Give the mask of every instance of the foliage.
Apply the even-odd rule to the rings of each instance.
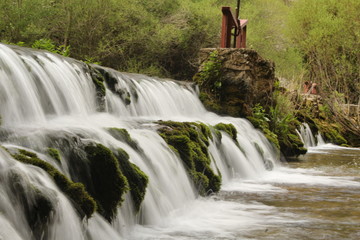
[[[241,18],[249,19],[247,39],[247,47],[254,49],[263,57],[271,60],[275,62],[277,73],[278,75],[290,80],[299,76],[302,72],[302,57],[295,45],[292,45],[290,40],[286,33],[286,24],[288,20],[287,17],[292,7],[283,0],[248,0],[246,1],[242,1],[241,12]]]
[[[247,118],[254,126],[254,127],[259,129],[263,132],[265,136],[270,142],[274,144],[274,146],[278,149],[280,149],[279,141],[278,140],[278,136],[269,129],[269,124],[270,120],[268,117],[268,115],[265,110],[260,104],[256,104],[253,108],[252,116],[247,116]]]
[[[0,40],[10,42],[25,42],[27,46],[31,46],[37,39],[51,39],[57,47],[63,45],[65,50],[70,44],[72,48],[71,56],[88,62],[93,59],[107,66],[124,71],[133,71],[164,76],[172,76],[178,78],[190,78],[195,71],[193,63],[198,51],[201,47],[215,46],[219,43],[218,34],[220,30],[221,18],[220,3],[216,0],[176,0],[172,1],[160,0],[133,1],[129,0],[105,0],[101,1],[87,0],[83,1],[77,0],[24,0],[20,1],[0,1]]]
[[[216,90],[221,88],[222,84],[221,79],[221,74],[222,62],[219,56],[219,55],[218,51],[214,50],[216,51],[211,52],[207,61],[204,63],[202,68],[198,74],[199,75],[194,77],[195,80],[201,87],[206,88],[206,87],[212,89],[212,91],[216,91]]]
[[[52,40],[48,39],[39,39],[34,42],[31,47],[37,49],[41,49],[49,51],[55,53],[60,54],[64,56],[69,56],[70,54],[70,46],[66,46],[62,45],[57,47]]]
[[[306,150],[298,135],[297,135],[296,131],[300,124],[296,117],[296,111],[295,106],[291,100],[287,92],[280,88],[278,84],[275,86],[275,90],[273,94],[274,102],[273,106],[270,106],[269,111],[269,130],[276,134],[278,139],[281,151],[286,155],[294,155],[305,154]]]
[[[360,8],[360,2],[356,0],[345,0],[341,1],[331,0],[304,0],[295,2],[289,15],[288,25],[288,34],[293,44],[297,47],[303,58],[307,72],[307,77],[314,82],[319,83],[323,91],[330,93],[334,91],[345,94],[347,102],[358,103],[360,94],[360,73],[359,69],[360,63],[360,18],[359,14]]]

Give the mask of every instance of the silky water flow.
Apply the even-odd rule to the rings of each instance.
[[[36,51],[23,48],[0,44],[0,114],[1,118],[0,139],[0,197],[0,236],[4,239],[92,239],[243,239],[252,238],[254,232],[261,239],[259,232],[265,231],[275,224],[294,223],[302,222],[291,213],[278,211],[277,207],[251,198],[242,200],[235,196],[240,195],[251,196],[255,192],[259,194],[284,194],[290,190],[281,186],[289,181],[293,184],[311,184],[315,181],[321,184],[359,187],[359,183],[348,178],[324,176],[315,170],[289,168],[279,163],[276,151],[263,135],[244,119],[219,116],[205,110],[198,98],[194,86],[170,80],[159,79],[137,74],[121,73],[111,69],[97,67],[117,81],[112,88],[106,86],[102,109],[99,111],[99,97],[91,76],[84,63],[43,51]],[[35,153],[69,178],[76,181],[68,155],[62,153],[60,161],[56,161],[43,153],[55,136],[65,140],[70,150],[85,142],[97,142],[111,149],[122,148],[129,154],[131,162],[140,168],[150,179],[140,209],[137,213],[128,192],[110,224],[98,212],[88,219],[80,217],[71,201],[57,186],[43,169],[16,161],[11,154],[14,149],[28,150]],[[211,167],[216,174],[221,175],[222,183],[221,193],[200,197],[179,156],[172,150],[158,133],[159,121],[200,122],[210,126],[220,123],[233,124],[237,131],[237,142],[223,131],[221,139],[215,137],[209,142],[208,150],[212,160]],[[36,221],[36,226],[29,224],[29,213],[33,213],[39,193],[47,199],[51,206],[56,206],[45,220]],[[137,147],[116,138],[108,132],[108,128],[121,128],[127,130]],[[309,128],[304,125],[300,132],[306,145],[311,148],[315,143],[314,137],[307,132]],[[268,171],[265,162],[271,162],[272,171]],[[127,93],[121,95],[116,92]]]

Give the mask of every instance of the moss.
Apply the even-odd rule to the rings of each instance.
[[[127,95],[124,100],[125,104],[127,105],[131,104],[131,99],[130,95]]]
[[[274,145],[277,149],[280,149],[280,145],[277,135],[268,129],[264,129],[263,132],[268,141]]]
[[[278,136],[269,129],[269,123],[261,119],[251,116],[247,116],[246,118],[251,122],[254,127],[261,130],[269,142],[273,144],[276,148],[276,149],[280,150],[280,146],[278,138]]]
[[[217,99],[211,94],[209,94],[205,92],[201,91],[199,97],[200,100],[208,111],[211,111],[220,114],[222,113],[222,107]]]
[[[281,152],[286,156],[292,157],[296,157],[300,155],[305,154],[307,151],[299,136],[295,134],[289,134],[283,139],[281,138],[279,139],[280,147]]]
[[[235,142],[237,139],[237,131],[235,127],[233,126],[235,125],[229,124],[219,123],[213,127],[215,127],[215,129],[226,132]]]
[[[86,67],[85,71],[88,71],[91,77],[91,78],[96,90],[96,97],[99,111],[104,111],[105,109],[105,104],[106,88],[104,84],[105,79],[99,71],[88,64],[86,64],[87,69]]]
[[[210,167],[211,160],[207,148],[209,144],[209,140],[211,133],[209,127],[204,124],[191,122],[177,122],[167,121],[169,122],[159,121],[158,123],[164,126],[158,130],[160,135],[171,147],[176,149],[185,165],[189,175],[192,179],[200,194],[205,195],[211,192],[218,192],[220,189],[221,181],[221,177],[216,175]]]
[[[130,146],[135,149],[138,149],[138,144],[132,139],[130,135],[126,129],[118,128],[109,128],[108,131],[113,137],[120,141],[122,141],[126,143]]]
[[[6,181],[10,183],[6,189],[11,192],[10,194],[15,197],[12,201],[14,202],[17,201],[22,208],[26,219],[36,239],[40,239],[41,235],[49,222],[52,213],[56,207],[51,200],[49,194],[47,194],[29,182],[21,173],[14,169],[11,169],[5,176],[7,177]]]
[[[315,119],[315,122],[320,132],[324,138],[325,141],[333,143],[339,145],[346,144],[348,143],[346,139],[341,135],[341,128],[338,124],[334,123],[331,123],[317,119]]]
[[[85,147],[85,151],[87,155],[89,161],[90,173],[92,180],[91,187],[87,185],[89,193],[94,197],[98,204],[99,208],[99,211],[110,223],[116,213],[117,208],[123,200],[122,196],[128,189],[128,184],[127,180],[120,170],[118,161],[111,151],[111,150],[100,144],[96,144],[94,145],[89,145]]]
[[[47,154],[59,163],[61,162],[61,158],[60,154],[58,150],[54,148],[48,148],[46,152],[47,152]]]
[[[134,164],[129,161],[129,156],[126,152],[126,151],[120,148],[119,148],[116,154],[114,155],[118,158],[119,165],[123,173],[126,177],[128,181],[130,189],[130,193],[135,206],[135,210],[138,212],[140,209],[141,204],[145,196],[146,190],[148,183],[148,176],[143,172]]]
[[[128,105],[131,103],[131,94],[125,89],[120,89],[118,84],[118,80],[109,72],[106,69],[98,67],[97,69],[101,74],[108,87],[111,91],[119,96],[127,106]],[[131,92],[136,100],[138,97],[138,95],[135,89],[133,88],[132,87]]]
[[[39,167],[46,171],[53,179],[59,188],[72,200],[81,216],[87,216],[89,219],[95,210],[96,211],[97,206],[94,199],[85,191],[84,186],[80,183],[75,183],[70,180],[50,164],[38,158],[35,153],[20,149],[19,153],[11,155],[16,159],[21,162]]]

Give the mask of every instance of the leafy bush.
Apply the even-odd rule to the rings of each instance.
[[[57,47],[52,40],[48,39],[38,39],[40,40],[36,40],[32,45],[32,48],[41,49],[49,51],[55,53],[60,54],[64,56],[69,56],[70,54],[70,46],[66,46],[62,45]]]

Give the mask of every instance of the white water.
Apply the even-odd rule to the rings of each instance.
[[[315,138],[314,135],[311,130],[311,129],[307,123],[303,123],[300,127],[300,132],[298,132],[300,138],[304,144],[304,147],[307,148],[311,148],[321,146],[326,144],[321,135],[321,133],[316,134]]]
[[[70,178],[68,159],[64,155],[60,164],[41,154],[48,145],[49,135],[64,135],[79,138],[83,141],[96,141],[110,148],[122,148],[129,153],[131,161],[149,176],[150,182],[139,213],[135,215],[129,194],[120,208],[116,218],[111,225],[97,213],[87,221],[82,221],[69,201],[42,169],[18,163],[10,155],[0,148],[1,185],[0,192],[0,236],[6,239],[31,239],[32,233],[24,218],[20,204],[11,202],[12,192],[5,188],[10,184],[3,175],[14,168],[27,179],[24,184],[32,184],[51,197],[57,207],[44,232],[46,239],[206,239],[213,238],[234,239],[246,232],[256,229],[262,229],[271,223],[281,223],[289,221],[289,216],[277,212],[276,208],[255,202],[234,202],[222,200],[215,197],[201,198],[197,196],[195,188],[189,178],[179,157],[173,152],[156,132],[157,125],[154,120],[197,121],[212,125],[222,122],[231,123],[237,128],[239,148],[233,140],[224,133],[221,142],[215,138],[210,144],[209,151],[213,159],[212,166],[216,173],[218,168],[222,176],[223,192],[278,192],[287,191],[273,184],[287,181],[291,178],[294,183],[309,184],[314,181],[326,184],[350,184],[352,180],[327,178],[305,170],[291,170],[279,166],[275,151],[263,135],[252,127],[246,120],[218,116],[205,110],[191,86],[135,74],[126,74],[107,69],[118,81],[117,88],[127,91],[130,96],[131,102],[128,106],[114,93],[106,89],[106,111],[101,113],[96,111],[96,91],[88,73],[83,70],[84,65],[73,60],[44,52],[34,52],[0,44],[0,115],[2,119],[2,132],[0,132],[0,144],[7,147],[25,147],[34,151],[43,159],[48,161]],[[139,151],[110,135],[106,129],[110,127],[127,128],[132,138],[138,143]],[[265,171],[264,159],[274,162],[275,170],[271,172]]]

